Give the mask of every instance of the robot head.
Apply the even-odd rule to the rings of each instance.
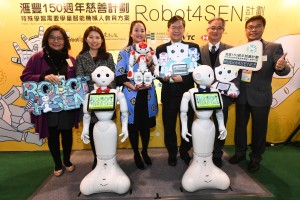
[[[42,101],[44,102],[48,102],[49,100],[49,96],[42,96]]]
[[[102,87],[107,86],[114,80],[114,72],[109,68],[105,66],[99,66],[93,71],[91,75],[92,75],[92,79],[98,87]]]
[[[238,70],[235,70],[234,68],[221,65],[217,67],[216,66],[215,71],[216,79],[221,82],[229,82],[237,77],[238,73]]]
[[[150,52],[150,46],[145,42],[140,42],[134,47],[136,47],[136,51],[140,54],[148,54],[146,53]]]
[[[179,62],[185,59],[186,58],[188,58],[188,47],[190,47],[186,44],[180,43],[175,43],[167,47],[167,51],[169,59],[174,61],[176,62]]]
[[[207,86],[212,84],[214,80],[214,72],[212,68],[210,66],[206,65],[201,65],[197,67],[196,67],[193,72],[193,78],[196,83],[202,86]]]

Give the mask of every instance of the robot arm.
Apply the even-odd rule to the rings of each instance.
[[[130,53],[128,68],[127,77],[128,79],[132,79],[133,77],[133,73],[134,59],[136,53],[133,49]]]
[[[155,77],[159,77],[159,63],[154,51],[150,51],[150,55],[151,55],[154,66],[155,66],[154,71],[154,75]]]
[[[83,114],[84,112],[83,121],[83,128],[81,136],[81,138],[85,144],[88,144],[90,142],[89,133],[89,128],[90,124],[91,116],[90,112],[88,112],[87,107],[89,94],[88,93],[85,97],[84,103],[83,106]]]
[[[218,139],[223,140],[225,139],[227,135],[227,131],[224,124],[224,116],[222,110],[217,110],[216,113],[216,117],[218,122],[219,128],[219,133],[220,133],[218,137]]]
[[[187,111],[188,113],[188,105],[191,98],[190,94],[189,92],[185,92],[182,98],[180,109],[180,116],[182,127],[182,133],[181,131],[182,138],[188,142],[189,142],[189,138],[188,140],[187,135],[190,136],[192,135],[189,133],[188,132],[187,122],[188,120]]]
[[[120,137],[123,136],[123,139],[122,137],[121,142],[124,142],[128,137],[128,109],[126,99],[123,93],[119,92],[118,93],[118,99],[120,103],[121,118],[122,128],[122,133],[119,135]]]

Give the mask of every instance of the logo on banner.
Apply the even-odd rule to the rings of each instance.
[[[35,115],[41,115],[42,113],[53,112],[59,112],[63,110],[70,110],[80,108],[80,106],[83,102],[86,94],[88,93],[87,77],[78,77],[76,78],[72,78],[67,80],[61,79],[61,84],[53,84],[47,81],[43,81],[38,83],[33,81],[23,82],[22,84],[23,90],[23,94],[22,98],[25,100],[29,100],[25,107],[25,111],[31,112]]]
[[[261,69],[262,65],[262,57],[263,46],[261,42],[257,40],[242,45],[225,50],[221,52],[219,56],[220,62],[223,66],[232,67],[236,69],[244,69],[252,71],[257,71]]]

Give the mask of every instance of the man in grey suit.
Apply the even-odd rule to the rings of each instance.
[[[200,48],[201,54],[201,65],[210,65],[213,69],[216,67],[220,66],[219,55],[222,51],[231,48],[232,46],[221,42],[222,35],[225,29],[225,19],[218,17],[216,17],[209,20],[207,29],[208,43]],[[218,139],[218,135],[219,133],[218,128],[218,124],[214,113],[213,117],[216,128],[216,132],[214,145],[213,156],[213,161],[216,166],[222,167],[222,162],[223,148],[226,141]],[[223,106],[224,122],[225,126],[228,118],[228,109],[231,104],[233,104],[234,100],[237,96],[233,95],[229,96],[222,94]],[[232,81],[238,88],[240,76]]]
[[[261,70],[251,72],[243,70],[240,86],[240,94],[236,102],[236,115],[235,138],[235,155],[229,159],[230,164],[234,164],[238,163],[246,158],[247,142],[247,125],[251,114],[252,120],[252,131],[251,152],[249,155],[250,161],[248,167],[249,172],[255,172],[259,170],[266,143],[266,138],[268,123],[268,117],[272,100],[272,85],[271,87],[272,78],[274,71],[277,75],[282,76],[287,75],[290,71],[290,67],[285,59],[286,53],[284,55],[283,52],[282,45],[276,43],[264,41],[262,38],[266,23],[265,17],[258,15],[250,18],[246,21],[245,30],[248,41],[260,40],[263,45],[263,64]]]

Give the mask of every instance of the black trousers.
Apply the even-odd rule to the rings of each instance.
[[[49,127],[48,146],[51,154],[55,163],[55,170],[58,170],[62,168],[62,164],[60,150],[60,134],[62,140],[61,140],[63,151],[63,161],[66,166],[70,166],[73,164],[70,162],[70,158],[72,147],[73,138],[72,133],[72,129],[68,130],[58,130],[57,127]]]
[[[248,104],[236,104],[236,115],[235,138],[235,152],[237,156],[242,156],[246,155],[247,145],[247,126],[251,113],[252,121],[252,133],[251,148],[251,152],[249,156],[251,161],[260,162],[262,159],[262,154],[264,153],[266,144],[266,138],[268,123],[268,117],[270,109],[270,106],[262,107],[255,107]]]
[[[174,158],[176,157],[178,152],[178,148],[176,130],[176,124],[178,115],[178,113],[180,117],[180,106],[182,97],[180,96],[172,98],[172,100],[162,104],[162,114],[164,129],[164,142],[169,154],[169,156]],[[188,136],[190,141],[191,142],[187,142],[181,137],[180,136],[181,140],[180,149],[179,147],[180,154],[186,154],[191,149],[192,145],[192,138]],[[189,103],[189,107],[187,115],[188,115],[188,129],[189,133],[191,133],[191,129],[194,118],[194,112],[192,109],[191,105]],[[180,122],[180,131],[181,129],[181,120]]]
[[[213,153],[213,157],[217,158],[221,158],[223,154],[223,150],[225,143],[225,139],[223,140],[218,139],[219,133],[219,127],[216,116],[215,111],[213,115],[213,119],[215,126],[216,130],[215,134],[214,147]],[[224,121],[225,127],[228,119],[228,110],[229,106],[224,106],[222,112],[223,110],[224,119]]]
[[[142,151],[146,153],[148,148],[150,137],[150,129],[148,128],[146,128],[142,130],[137,130],[129,124],[128,127],[129,135],[129,139],[133,150],[135,155],[139,154],[139,149],[138,151],[139,143],[139,132],[140,134],[140,135],[142,143]]]

